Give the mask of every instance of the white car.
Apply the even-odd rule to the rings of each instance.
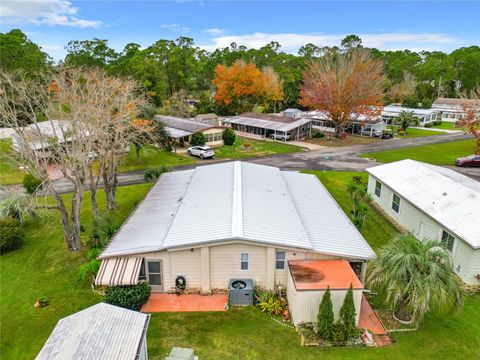
[[[196,156],[203,160],[204,159],[213,158],[214,156],[214,152],[212,148],[208,146],[202,145],[200,146],[193,146],[188,148],[187,154],[190,156]]]

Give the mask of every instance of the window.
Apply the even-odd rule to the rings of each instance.
[[[455,238],[450,234],[447,231],[443,230],[442,234],[442,238],[441,240],[446,249],[452,252],[454,244]]]
[[[376,181],[375,188],[375,195],[378,197],[382,196],[381,195],[381,188],[382,186],[380,182],[378,181]]]
[[[276,269],[279,270],[284,270],[285,268],[285,252],[283,251],[277,251],[276,254]]]
[[[400,197],[398,195],[394,194],[393,193],[392,208],[395,212],[399,213],[400,203]]]
[[[248,253],[241,253],[241,270],[248,270]]]

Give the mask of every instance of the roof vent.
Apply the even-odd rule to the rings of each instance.
[[[443,194],[443,196],[447,196],[447,192],[443,192],[442,196]]]

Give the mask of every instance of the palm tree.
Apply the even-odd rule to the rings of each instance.
[[[419,120],[414,114],[414,112],[410,111],[406,111],[404,110],[400,112],[400,113],[395,119],[395,125],[399,125],[400,129],[406,132],[407,128],[412,125],[418,126],[417,125],[419,124]]]
[[[439,240],[428,240],[421,243],[411,235],[407,235],[386,245],[382,250],[378,258],[370,265],[367,280],[368,285],[386,293],[386,304],[396,309],[395,316],[399,319],[406,321],[412,321],[418,324],[429,310],[448,305],[458,308],[462,305],[463,290],[461,282],[452,269],[453,265],[450,254]]]

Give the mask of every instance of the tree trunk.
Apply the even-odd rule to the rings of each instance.
[[[112,173],[111,169],[109,169],[110,171],[107,170],[103,172],[104,192],[105,190],[106,200],[106,206],[108,210],[113,210],[118,208],[118,205],[116,201],[116,188],[117,184],[116,173]],[[108,169],[111,166],[107,166]]]
[[[84,185],[81,180],[77,180],[75,190],[73,194],[71,202],[72,210],[71,216],[72,230],[72,245],[71,250],[76,251],[80,249],[81,245],[80,239],[81,227],[81,221],[80,216],[82,204],[83,203]]]
[[[98,188],[98,177],[99,175],[96,176],[94,175],[92,166],[90,165],[88,169],[89,175],[89,182],[90,196],[92,208],[92,211],[95,219],[99,218],[99,213],[97,201],[96,196]]]
[[[342,124],[336,124],[335,127],[335,137],[339,138],[340,140],[341,136],[341,135],[343,128]]]
[[[140,155],[141,147],[137,145],[135,145],[136,159],[137,163],[139,161],[140,157]]]
[[[64,202],[60,195],[55,191],[52,184],[48,183],[48,188],[50,192],[53,196],[57,203],[60,214],[60,220],[62,227],[64,236],[64,240],[67,247],[72,250],[74,248],[73,243],[73,238],[74,238],[68,212]]]

